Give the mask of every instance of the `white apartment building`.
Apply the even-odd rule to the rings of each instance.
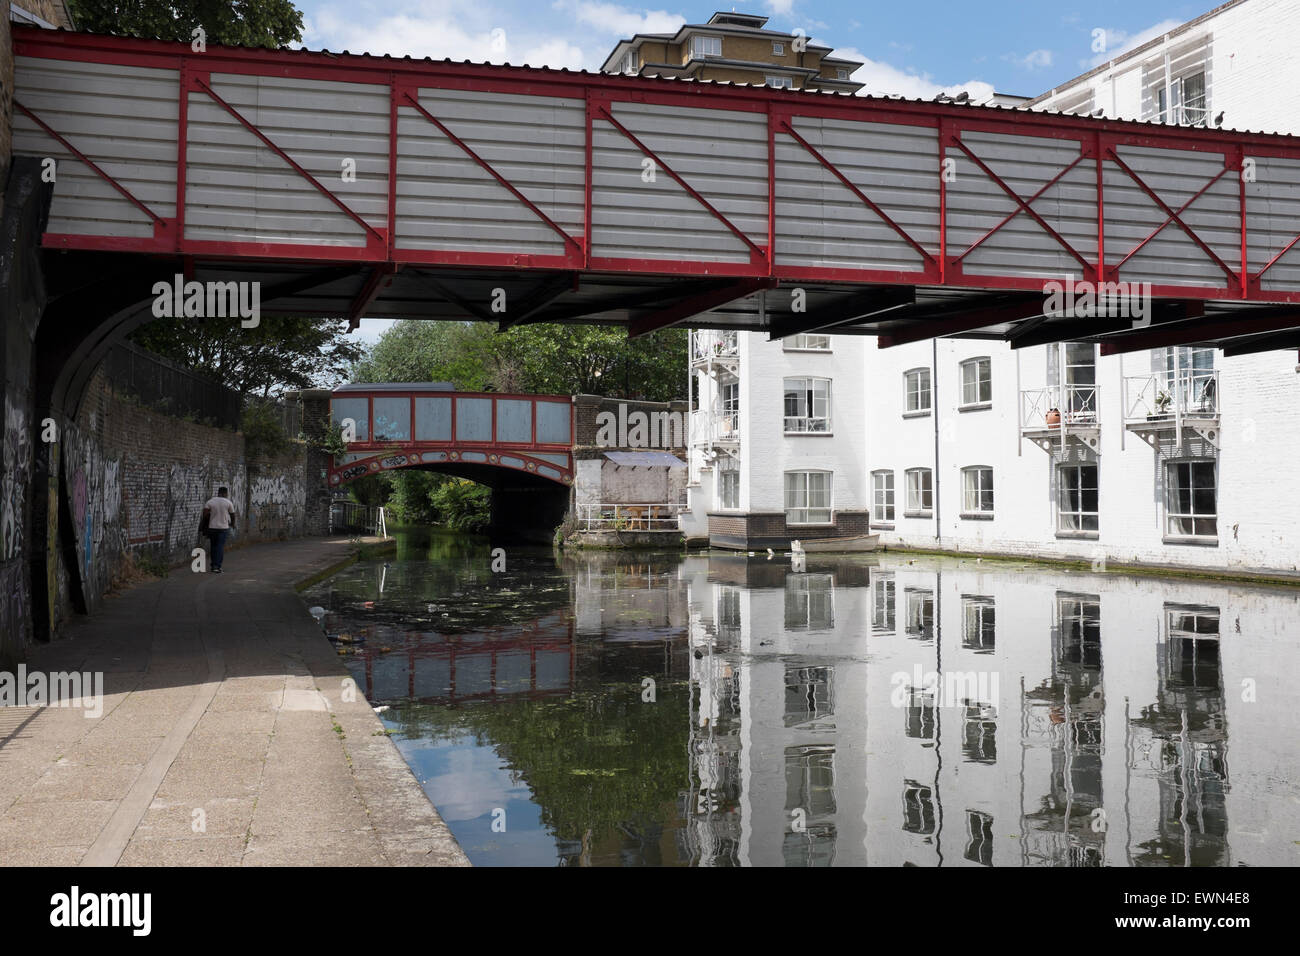
[[[1300,404],[1300,367],[1295,349],[1173,347],[1103,356],[1093,342],[1013,346],[999,337],[931,340],[880,348],[872,336],[807,334],[771,342],[761,333],[692,333],[693,412],[690,510],[683,530],[724,548],[788,547],[789,540],[879,533],[882,545],[1082,560],[1285,573],[1300,571],[1300,487],[1290,461],[1300,435],[1300,422],[1288,412]],[[1028,106],[1135,120],[1300,133],[1300,105],[1277,91],[1300,87],[1300,0],[1235,0],[1030,102]]]

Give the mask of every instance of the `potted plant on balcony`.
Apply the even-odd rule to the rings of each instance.
[[[1054,428],[1059,427],[1061,420],[1061,414],[1058,408],[1054,407],[1047,411],[1045,418],[1046,423],[1049,428]]]
[[[1156,414],[1148,416],[1148,420],[1160,420],[1168,417],[1169,413],[1169,409],[1172,402],[1172,395],[1166,390],[1160,390],[1157,395],[1154,402]]]

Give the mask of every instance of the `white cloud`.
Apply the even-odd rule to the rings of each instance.
[[[774,16],[789,16],[792,12],[794,4],[794,0],[765,0],[765,4],[770,12]]]
[[[901,70],[886,63],[871,60],[852,47],[836,49],[835,55],[853,59],[865,60],[864,65],[854,72],[851,79],[864,85],[859,95],[899,95],[913,99],[932,99],[941,92],[952,96],[964,91],[969,92],[972,102],[978,103],[988,100],[994,94],[994,87],[987,82],[975,80],[954,84],[943,84],[937,81],[928,73]]]
[[[1146,43],[1181,25],[1182,21],[1175,19],[1166,19],[1132,35],[1123,30],[1106,28],[1095,28],[1104,30],[1105,49],[1097,53],[1084,63],[1090,68],[1098,66]],[[1090,37],[1094,34],[1090,30]]]
[[[336,2],[319,9],[304,29],[304,44],[309,48],[423,58],[465,60],[577,69],[596,69],[608,50],[605,46],[585,50],[569,41],[565,31],[543,32],[515,25],[520,21],[501,10],[463,0],[435,0],[418,8],[418,12],[383,12],[361,16],[357,7]]]
[[[1022,57],[1014,54],[1005,54],[1002,59],[1024,69],[1032,71],[1052,66],[1053,56],[1050,50],[1040,48],[1032,51]]]
[[[618,39],[630,37],[639,33],[674,33],[687,19],[681,14],[674,14],[661,10],[640,12],[612,3],[583,0],[558,0],[553,5],[554,9],[570,13],[578,22]]]

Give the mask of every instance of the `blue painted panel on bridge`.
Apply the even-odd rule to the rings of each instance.
[[[345,419],[352,419],[355,423],[356,430],[355,437],[357,441],[367,441],[369,436],[369,418],[368,399],[363,397],[359,398],[340,398],[336,397],[332,400],[333,422],[337,425]]]
[[[419,441],[451,441],[451,399],[443,397],[416,397],[415,402],[415,438]]]
[[[492,399],[482,398],[462,398],[456,398],[457,431],[456,436],[457,441],[490,441],[492,434]]]
[[[497,404],[497,438],[498,442],[519,443],[530,443],[532,439],[532,412],[533,402],[527,400],[509,399],[498,399]]]
[[[373,402],[375,441],[409,441],[411,436],[410,427],[410,400],[406,397],[374,397]]]
[[[537,402],[537,442],[545,444],[571,444],[570,420],[570,405],[556,402]]]

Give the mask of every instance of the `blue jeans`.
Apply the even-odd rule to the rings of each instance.
[[[213,569],[220,570],[222,566],[225,542],[229,533],[228,529],[215,530],[210,528],[207,533],[210,540],[210,562]]]

